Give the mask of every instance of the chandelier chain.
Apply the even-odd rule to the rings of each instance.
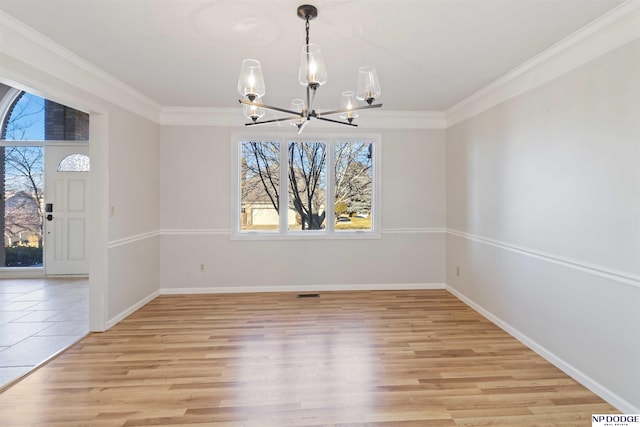
[[[306,45],[310,44],[309,43],[309,32],[310,26],[309,21],[309,17],[307,17],[306,20],[305,28],[306,30]]]

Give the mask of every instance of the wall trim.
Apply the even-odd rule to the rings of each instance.
[[[289,286],[283,285],[251,286],[221,286],[197,287],[175,288],[160,288],[160,295],[196,294],[251,293],[274,292],[312,292],[345,291],[373,291],[396,290],[441,290],[446,289],[445,283],[402,283],[400,284],[339,284],[309,285]]]
[[[205,228],[203,229],[161,229],[113,240],[108,242],[107,247],[111,249],[131,244],[155,237],[160,236],[214,236],[231,235],[231,229],[211,229]],[[447,232],[447,228],[392,228],[382,229],[381,234],[438,234]]]
[[[628,0],[617,7],[611,10],[584,27],[540,53],[445,111],[448,127],[477,115],[495,106],[530,90],[618,47],[640,36],[640,0]]]
[[[432,228],[426,227],[428,228],[384,228],[380,231],[384,234],[433,234],[446,233],[447,229],[442,227],[430,227]]]
[[[143,298],[120,313],[107,321],[106,330],[110,329],[112,327],[141,308],[160,295],[160,291],[155,291],[147,296]]]
[[[159,122],[160,105],[133,88],[68,50],[5,12],[0,11],[0,51],[25,63],[42,70],[57,78],[122,107],[132,112],[155,122]]]
[[[42,267],[0,267],[0,279],[28,278],[41,278],[45,277],[44,268]]]
[[[471,234],[461,231],[453,229],[447,229],[447,234],[488,245],[556,264],[590,274],[598,276],[630,286],[640,288],[640,276],[632,273],[618,271],[602,266],[583,262],[573,259],[564,257],[500,241]]]
[[[243,128],[247,120],[243,117],[239,108],[177,107],[166,106],[161,108],[159,124],[169,126],[218,126]],[[366,116],[359,117],[356,123],[369,131],[373,129],[446,129],[447,121],[444,113],[437,111],[405,111],[377,110],[367,112]],[[318,128],[323,129],[335,128],[343,130],[342,125],[317,121],[313,125]]]
[[[158,231],[160,235],[231,235],[231,229],[162,229]]]
[[[157,230],[153,231],[139,234],[111,241],[109,241],[107,245],[109,249],[119,247],[145,240],[151,238],[159,236],[160,232]]]
[[[445,289],[463,302],[532,350],[594,393],[602,398],[617,408],[624,413],[633,414],[640,413],[640,408],[636,408],[632,404],[599,383],[547,349],[492,313],[481,306],[451,286],[447,284]]]
[[[359,119],[359,124],[370,129],[445,129],[474,116],[567,72],[640,36],[640,0],[628,0],[571,35],[444,111],[372,111]],[[0,51],[23,62],[44,70],[53,76],[162,125],[171,126],[210,126],[243,127],[243,119],[237,108],[221,108],[162,106],[151,99],[4,12],[0,11],[0,37],[4,41],[0,46]],[[317,123],[320,127],[333,126],[327,123]],[[11,76],[16,82],[19,87],[19,76]]]
[[[160,229],[158,232],[159,235],[229,235],[233,232],[229,229]],[[424,228],[383,228],[381,231],[382,234],[421,234],[446,233],[448,229],[441,227],[428,227]],[[120,239],[124,241],[129,239]]]

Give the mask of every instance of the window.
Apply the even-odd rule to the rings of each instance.
[[[3,97],[13,102],[4,114],[5,118],[2,124],[1,140],[14,141],[21,140],[40,141],[89,141],[89,115],[85,113],[26,92],[21,92],[14,89]],[[12,95],[14,92],[17,96]]]
[[[90,158],[83,154],[75,153],[67,156],[60,162],[57,168],[58,172],[90,172]]]
[[[358,137],[349,136],[261,137],[235,136],[233,140],[234,162],[236,166],[233,195],[234,215],[234,238],[380,238],[379,199],[379,136],[366,135]]]

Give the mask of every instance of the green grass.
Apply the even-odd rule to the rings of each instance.
[[[349,222],[338,222],[334,225],[336,230],[371,230],[371,217],[363,218],[351,217]]]

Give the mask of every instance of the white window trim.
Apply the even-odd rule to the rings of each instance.
[[[328,240],[371,239],[381,239],[381,153],[382,139],[380,134],[306,134],[299,136],[286,133],[254,133],[232,133],[231,138],[231,159],[232,165],[231,192],[231,221],[232,227],[231,240]],[[373,217],[371,230],[335,230],[333,221],[326,220],[326,228],[322,230],[316,230],[294,231],[288,230],[287,215],[280,215],[280,226],[278,231],[242,231],[240,221],[241,197],[240,174],[241,142],[249,140],[280,142],[280,165],[288,165],[288,150],[281,147],[288,147],[289,142],[326,142],[329,146],[327,152],[327,163],[326,218],[334,218],[334,204],[327,201],[334,199],[334,148],[334,144],[341,142],[369,142],[373,144],[373,180],[372,209]],[[280,179],[280,206],[288,206],[288,179]]]

